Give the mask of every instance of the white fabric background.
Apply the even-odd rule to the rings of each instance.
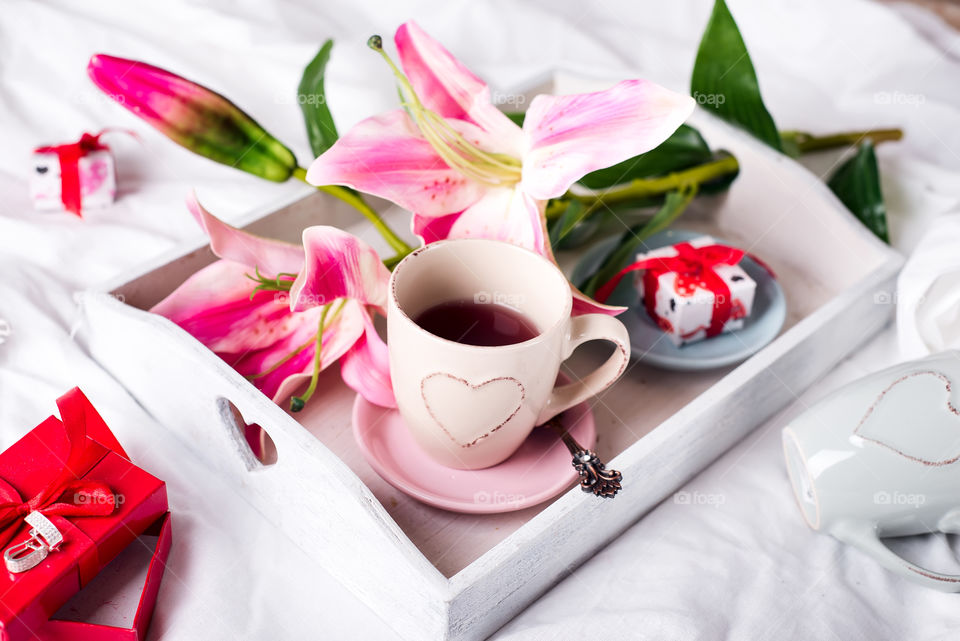
[[[389,628],[299,551],[275,545],[274,530],[144,413],[134,401],[72,342],[68,333],[76,318],[74,294],[199,234],[181,203],[192,186],[212,209],[227,218],[303,187],[273,185],[190,155],[99,94],[85,76],[86,60],[99,51],[151,61],[207,84],[230,96],[295,151],[303,164],[310,158],[298,108],[293,98],[300,71],[326,37],[337,39],[327,87],[339,128],[395,104],[390,73],[363,44],[374,31],[388,36],[399,23],[413,17],[495,86],[508,87],[556,67],[646,77],[685,90],[698,40],[712,3],[707,0],[544,0],[537,2],[310,2],[306,0],[133,3],[6,0],[0,16],[0,312],[13,333],[0,348],[0,447],[5,447],[54,410],[54,398],[79,383],[105,416],[136,461],[168,481],[177,537],[150,639],[397,639]],[[493,636],[499,640],[606,638],[643,639],[953,639],[960,634],[959,597],[927,591],[895,577],[861,554],[806,528],[795,507],[781,460],[778,428],[829,389],[898,360],[895,331],[891,327],[687,486],[708,504],[686,505],[668,500]],[[922,11],[855,0],[729,0],[754,58],[768,105],[781,127],[818,131],[899,125],[908,133],[904,142],[879,151],[896,246],[909,253],[932,218],[957,207],[960,200],[959,36]],[[29,150],[38,144],[68,141],[107,125],[135,128],[144,144],[115,138],[122,187],[118,204],[85,219],[32,212],[27,197]],[[912,559],[944,569],[955,567],[946,538],[930,537],[905,544]],[[810,160],[813,169],[826,173],[833,158]]]

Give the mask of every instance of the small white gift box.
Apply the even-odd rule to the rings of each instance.
[[[60,145],[40,147],[33,151],[33,166],[29,181],[30,193],[35,209],[69,211],[79,216],[83,210],[107,207],[115,200],[117,183],[114,157],[109,148],[99,142],[100,135],[85,134],[78,142]]]
[[[756,284],[738,264],[744,252],[720,245],[711,236],[701,236],[688,242],[657,249],[638,255],[637,261],[649,263],[649,267],[637,274],[637,285],[648,312],[675,345],[680,346],[721,333],[741,329],[752,310]]]

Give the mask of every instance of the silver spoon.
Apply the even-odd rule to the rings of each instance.
[[[580,486],[583,491],[605,498],[614,498],[621,489],[622,474],[618,471],[606,469],[605,465],[599,458],[596,453],[581,446],[572,436],[557,417],[553,417],[543,425],[552,429],[559,434],[561,439],[573,457],[572,464],[579,474],[580,480]]]

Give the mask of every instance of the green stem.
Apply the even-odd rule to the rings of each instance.
[[[412,248],[395,233],[382,219],[378,213],[374,210],[358,195],[343,187],[335,185],[314,186],[319,190],[325,192],[352,206],[365,216],[387,242],[397,253],[404,254],[411,252]],[[293,176],[306,183],[306,170],[301,167],[296,167],[293,172]]]
[[[782,140],[786,146],[795,148],[798,154],[858,144],[865,139],[869,139],[875,144],[888,141],[897,141],[903,138],[903,133],[901,129],[875,129],[860,131],[844,132],[820,136],[816,136],[806,132],[798,131],[785,131],[780,134]]]
[[[322,336],[326,317],[332,306],[332,304],[325,307],[321,313],[316,336],[316,344],[312,374],[309,386],[302,396],[295,396],[291,398],[290,408],[291,412],[298,412],[302,410],[307,402],[312,396],[316,389],[321,369],[322,359]]]
[[[601,206],[614,204],[662,195],[689,185],[700,185],[740,171],[736,157],[725,153],[717,159],[685,170],[651,178],[636,179],[624,184],[586,194],[574,194],[569,192],[561,198],[568,200],[573,199],[586,203],[587,207],[584,218]],[[548,219],[557,218],[565,208],[560,207],[548,208],[546,214]]]
[[[388,270],[392,271],[396,266],[403,258],[411,252],[405,252],[403,253],[399,253],[393,257],[382,260],[384,264]]]

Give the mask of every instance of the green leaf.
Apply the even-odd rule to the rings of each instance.
[[[578,182],[591,189],[603,189],[639,178],[646,178],[665,174],[708,162],[712,156],[711,150],[699,132],[695,128],[682,124],[670,137],[654,149],[607,168],[589,173]]]
[[[327,105],[324,86],[325,71],[333,44],[333,40],[327,40],[313,59],[305,68],[299,85],[297,98],[304,118],[311,150],[317,157],[331,147],[339,137],[331,114]]]
[[[763,103],[754,67],[738,28],[724,0],[716,0],[713,11],[701,41],[691,77],[691,94],[698,104],[725,120],[743,128],[774,149],[781,150],[781,141],[773,119]]]
[[[655,149],[604,169],[598,170],[586,175],[578,183],[592,189],[599,190],[630,182],[637,179],[646,179],[684,170],[716,160],[728,154],[724,151],[712,152],[699,131],[687,125],[682,125],[670,137]],[[725,191],[736,177],[738,173],[733,173],[701,185],[700,192],[705,194]]]
[[[505,115],[513,122],[517,125],[522,127],[525,119],[525,112],[505,112]]]
[[[869,139],[862,141],[855,155],[840,166],[827,183],[830,188],[850,211],[876,235],[885,242],[889,243],[889,239],[885,205],[881,189],[878,166],[873,144]]]
[[[549,235],[549,239],[552,247],[556,249],[562,240],[564,240],[581,220],[585,211],[584,205],[580,201],[574,200],[569,203],[561,216],[550,224]]]
[[[633,260],[645,239],[669,227],[683,212],[698,192],[696,184],[688,184],[680,189],[666,194],[665,202],[652,218],[629,229],[607,255],[595,273],[578,286],[582,292],[592,297],[600,287],[609,281]]]
[[[569,249],[579,245],[588,240],[598,228],[599,217],[595,215],[585,218],[590,213],[582,201],[572,200],[567,205],[560,217],[548,222],[549,238],[553,250]]]

